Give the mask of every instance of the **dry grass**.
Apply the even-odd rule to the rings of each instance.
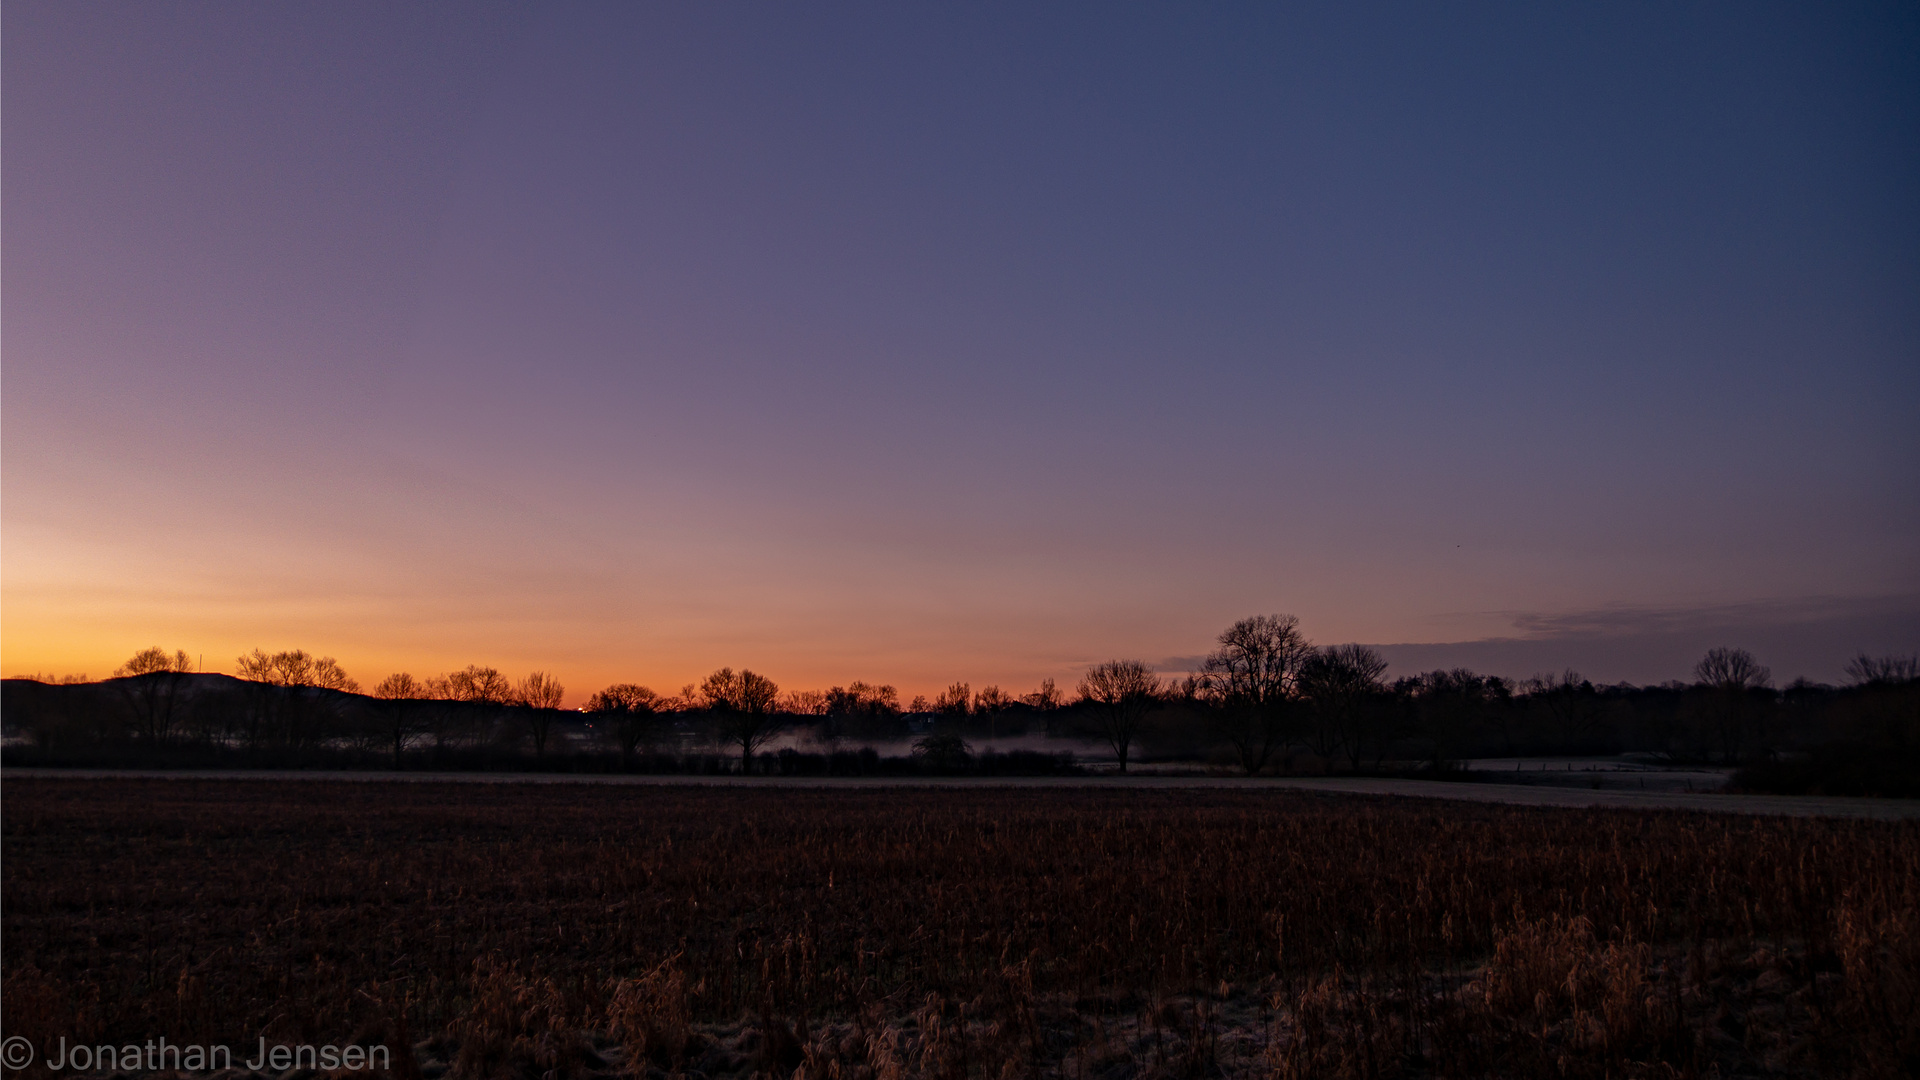
[[[1285,792],[1153,791],[828,791],[10,780],[3,795],[6,1033],[94,1041],[373,1042],[415,1046],[426,1077],[535,1078],[670,1074],[882,1080],[911,1077],[1506,1076],[1913,1075],[1920,1067],[1920,824],[1427,804]]]

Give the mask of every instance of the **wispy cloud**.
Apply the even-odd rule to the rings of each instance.
[[[1801,598],[1671,607],[1620,605],[1560,613],[1511,613],[1515,635],[1470,641],[1384,644],[1377,646],[1398,674],[1459,666],[1515,677],[1572,667],[1599,681],[1655,682],[1684,677],[1704,649],[1725,644],[1751,649],[1785,679],[1798,674],[1821,680],[1840,680],[1847,660],[1859,652],[1906,655],[1920,650],[1920,595],[1899,595],[1876,598]]]
[[[1720,629],[1743,629],[1826,622],[1920,610],[1920,595],[1871,598],[1826,597],[1760,600],[1703,605],[1665,607],[1617,605],[1579,611],[1552,613],[1530,612],[1509,613],[1519,638],[1531,640],[1686,633]]]

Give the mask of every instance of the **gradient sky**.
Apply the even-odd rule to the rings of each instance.
[[[1302,5],[1242,4],[8,4],[0,25],[3,195],[0,642],[6,673],[107,672],[143,645],[184,648],[220,671],[253,646],[331,654],[363,682],[481,663],[558,672],[574,700],[616,678],[672,690],[722,664],[752,667],[795,689],[865,678],[927,693],[956,678],[1022,690],[1117,655],[1177,666],[1239,616],[1292,611],[1315,641],[1401,643],[1393,673],[1454,661],[1515,675],[1568,662],[1601,680],[1680,678],[1707,644],[1748,644],[1783,677],[1837,678],[1849,653],[1920,650],[1920,9],[1911,4]]]

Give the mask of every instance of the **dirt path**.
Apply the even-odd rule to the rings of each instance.
[[[765,778],[584,774],[243,770],[129,770],[10,768],[0,771],[0,779],[49,778],[96,779],[125,778],[255,781],[349,781],[356,782],[590,784],[657,786],[766,786],[843,789],[919,787],[928,788],[1124,788],[1288,789],[1550,807],[1670,809],[1790,816],[1844,817],[1886,820],[1920,819],[1920,801],[1822,796],[1786,796],[1652,791],[1592,790],[1564,787],[1371,778],[1235,778],[1180,776],[993,778]]]

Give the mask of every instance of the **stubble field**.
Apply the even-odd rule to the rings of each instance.
[[[402,1077],[774,1076],[850,1080],[986,1077],[1911,1075],[1920,1059],[1920,823],[1447,804],[1285,791],[1151,790],[817,790],[37,779],[8,780],[1,808],[5,1031],[36,1043],[223,1043],[380,1043],[403,1048],[392,1072]]]

